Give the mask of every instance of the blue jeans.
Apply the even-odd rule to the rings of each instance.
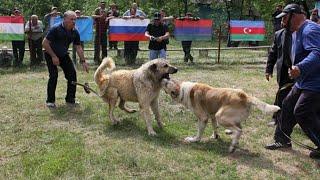
[[[155,59],[160,58],[166,59],[166,51],[163,49],[159,50],[150,50],[149,53],[149,59],[151,60]]]

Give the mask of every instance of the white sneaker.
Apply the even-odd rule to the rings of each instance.
[[[54,108],[52,109],[56,108],[56,104],[55,103],[47,102],[46,105],[48,108]]]

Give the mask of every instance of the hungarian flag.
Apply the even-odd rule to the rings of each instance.
[[[176,18],[174,22],[175,26],[174,33],[176,39],[180,41],[211,41],[212,35],[212,29],[213,21],[210,19],[203,19],[197,20],[187,19],[181,20]]]
[[[24,20],[22,16],[0,16],[0,40],[8,41],[17,40],[24,40]]]
[[[111,19],[109,25],[109,41],[146,41],[149,39],[145,37],[145,33],[147,26],[150,22],[150,20],[148,19],[142,19],[144,20],[138,19],[126,19],[114,18],[116,19]]]
[[[262,41],[264,40],[265,32],[265,25],[264,21],[257,21],[239,20],[231,20],[230,23],[230,31],[231,41]]]

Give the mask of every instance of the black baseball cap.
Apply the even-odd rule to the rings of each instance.
[[[301,7],[297,4],[289,4],[282,10],[282,13],[281,13],[275,17],[277,18],[281,18],[289,13],[304,14],[305,14],[305,13]]]
[[[159,12],[155,12],[157,13],[154,13],[154,20],[160,20],[161,18],[161,14]]]

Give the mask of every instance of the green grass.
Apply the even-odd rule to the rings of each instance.
[[[20,69],[0,69],[0,179],[127,179],[131,178],[146,179],[318,179],[320,172],[317,162],[308,158],[309,151],[294,145],[292,151],[267,151],[262,147],[267,143],[272,141],[274,128],[266,126],[271,118],[254,109],[248,120],[243,123],[243,135],[240,140],[240,148],[233,154],[228,154],[228,147],[231,141],[230,137],[224,134],[222,126],[217,130],[222,139],[216,140],[208,140],[212,130],[210,122],[204,134],[204,140],[198,143],[185,144],[182,139],[196,133],[196,118],[192,113],[180,105],[176,104],[162,91],[160,97],[160,111],[166,125],[163,130],[157,129],[155,121],[153,125],[159,136],[153,137],[148,137],[145,124],[138,113],[128,114],[116,108],[115,115],[122,120],[121,125],[113,126],[107,116],[107,105],[93,94],[85,94],[82,89],[78,88],[77,97],[81,102],[81,107],[74,109],[69,108],[63,103],[66,90],[66,81],[60,70],[56,95],[58,108],[52,112],[45,107],[47,76],[47,71],[45,67],[30,70],[27,65]],[[277,86],[274,78],[268,83],[264,78],[265,51],[249,51],[242,50],[224,52],[221,65],[214,63],[215,53],[211,51],[208,58],[199,59],[197,52],[193,52],[196,64],[192,66],[182,63],[182,52],[169,52],[169,60],[179,68],[179,73],[172,75],[173,79],[203,82],[216,87],[225,87],[242,88],[249,94],[253,95],[269,103],[273,103]],[[79,67],[78,74],[79,82],[90,82],[91,87],[96,88],[93,82],[93,74],[96,67],[92,65],[89,74],[85,74]],[[296,127],[293,134],[293,138],[301,142],[312,145],[300,128]],[[147,53],[139,52],[138,63],[146,61]],[[117,59],[118,69],[126,68],[122,59]],[[128,103],[130,107],[138,108],[138,104]],[[112,56],[116,55],[111,51]]]

